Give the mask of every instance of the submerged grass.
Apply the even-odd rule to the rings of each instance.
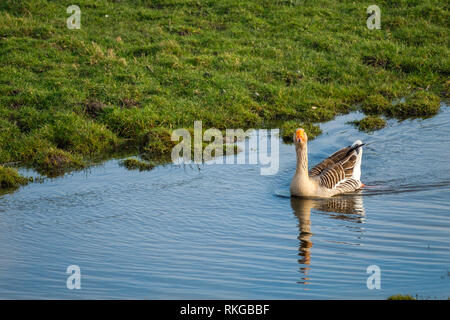
[[[31,180],[28,178],[22,177],[15,169],[6,167],[0,166],[0,189],[15,189],[23,185],[24,185],[28,184]]]
[[[152,170],[155,166],[153,164],[137,159],[133,158],[129,158],[120,162],[121,165],[125,167],[129,170],[133,170],[146,171]]]
[[[354,125],[360,130],[366,132],[371,132],[382,129],[386,126],[386,122],[384,119],[377,116],[367,116],[362,119],[357,121],[353,121],[350,123]]]
[[[397,295],[393,295],[387,298],[387,300],[416,300],[416,298],[410,295],[406,295],[398,294]]]
[[[3,0],[0,4],[0,150],[0,163],[16,162],[39,169],[43,173],[63,172],[67,169],[85,167],[89,159],[118,150],[145,153],[150,157],[168,157],[173,144],[170,140],[170,131],[179,127],[192,128],[195,120],[203,120],[203,128],[251,128],[274,122],[287,121],[281,128],[286,140],[290,141],[293,129],[303,126],[311,139],[320,132],[314,123],[330,120],[337,114],[359,108],[368,115],[382,115],[399,118],[433,116],[439,109],[439,101],[449,96],[448,20],[449,14],[446,1],[433,0],[417,1],[377,1],[381,10],[381,30],[369,30],[366,26],[366,8],[373,3],[365,2],[321,0],[317,1],[161,0],[156,1],[134,0],[130,1],[82,0],[77,2],[81,10],[81,30],[69,30],[66,26],[68,1],[25,1]],[[407,97],[396,105],[391,102]]]

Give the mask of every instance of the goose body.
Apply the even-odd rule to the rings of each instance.
[[[308,171],[307,136],[303,129],[298,129],[294,136],[294,141],[297,157],[297,162],[296,171],[292,180],[290,188],[290,192],[292,196],[307,197],[331,197],[338,194],[355,191],[365,186],[360,182],[361,171],[362,149],[363,143],[359,140],[355,141],[352,145],[339,150],[324,160]]]

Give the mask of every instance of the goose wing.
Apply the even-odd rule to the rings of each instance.
[[[310,175],[318,180],[320,186],[330,189],[338,189],[343,192],[353,191],[359,188],[361,184],[359,180],[359,174],[354,174],[354,169],[360,166],[360,160],[361,158],[358,153],[359,148],[364,144],[356,143],[351,146],[341,149],[328,158],[326,159],[310,170]]]
[[[337,151],[327,158],[318,164],[309,171],[309,176],[318,176],[329,168],[343,160],[347,155],[351,148],[351,146],[349,146]]]

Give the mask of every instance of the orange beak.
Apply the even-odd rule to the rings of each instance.
[[[302,140],[303,141],[305,140],[304,133],[304,131],[300,129],[299,128],[296,132],[296,140],[298,141]]]

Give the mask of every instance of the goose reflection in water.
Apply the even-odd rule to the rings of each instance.
[[[365,214],[362,195],[356,194],[324,199],[312,199],[295,197],[291,197],[291,206],[299,221],[299,233],[298,240],[300,241],[299,248],[299,258],[300,270],[303,275],[302,280],[298,283],[307,284],[311,283],[308,274],[310,269],[311,259],[311,250],[313,243],[311,239],[313,235],[311,231],[311,210],[313,209],[319,213],[326,213],[330,218],[349,221],[355,223],[364,223]]]

